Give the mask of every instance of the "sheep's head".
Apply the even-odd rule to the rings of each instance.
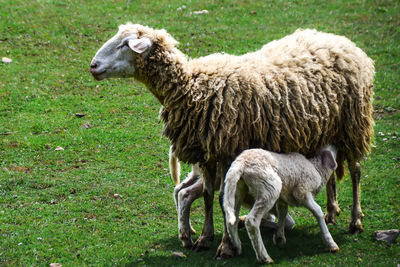
[[[136,68],[135,63],[137,58],[140,57],[144,58],[148,55],[155,43],[165,45],[170,45],[174,46],[177,42],[164,30],[155,30],[141,25],[128,23],[119,27],[118,33],[105,43],[98,51],[92,60],[90,68],[92,74],[96,80],[100,80],[113,77],[127,78],[135,76]]]

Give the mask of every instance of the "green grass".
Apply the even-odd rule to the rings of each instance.
[[[144,86],[133,81],[119,79],[96,82],[89,73],[90,60],[103,42],[116,33],[118,25],[130,21],[168,30],[180,43],[180,48],[192,57],[223,51],[238,54],[256,50],[269,41],[282,37],[298,28],[314,28],[347,36],[374,59],[376,68],[375,90],[376,146],[367,160],[362,163],[362,202],[365,232],[355,236],[347,234],[351,204],[351,183],[348,176],[338,187],[339,201],[342,211],[337,225],[328,227],[341,249],[338,254],[325,253],[316,220],[305,209],[290,209],[297,223],[295,230],[287,234],[288,244],[284,249],[271,246],[272,231],[262,231],[269,255],[281,266],[328,265],[351,266],[396,266],[400,261],[399,243],[390,246],[373,239],[374,230],[399,228],[400,140],[400,5],[398,1],[204,1],[60,1],[56,0],[12,1],[1,0],[0,5],[0,56],[12,58],[12,64],[0,63],[0,266],[47,266],[54,261],[69,266],[108,266],[112,265],[175,266],[252,266],[257,262],[246,232],[240,231],[245,254],[234,259],[217,261],[213,258],[223,232],[221,211],[215,200],[215,218],[216,238],[209,251],[197,253],[182,248],[177,236],[176,216],[172,197],[173,185],[168,173],[168,141],[160,136],[163,126],[158,119],[159,104]],[[203,203],[201,199],[194,204],[192,215],[193,226],[200,232],[203,220]],[[172,257],[174,251],[182,251],[188,257],[184,259]],[[210,12],[205,15],[189,15],[194,11],[204,9]],[[325,206],[325,194],[321,193],[316,201]],[[75,117],[76,112],[87,114],[81,118]],[[63,147],[64,151],[54,151],[57,146]],[[176,11],[185,3],[186,9]],[[81,127],[87,123],[91,124],[89,128]]]

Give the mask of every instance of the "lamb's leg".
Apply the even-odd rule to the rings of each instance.
[[[216,177],[216,162],[209,162],[202,166],[201,167],[203,175],[203,183],[204,187],[203,191],[203,195],[205,207],[205,219],[203,229],[201,234],[195,243],[193,247],[195,251],[209,250],[209,246],[208,242],[214,240],[213,212],[214,186],[215,181]]]
[[[221,166],[220,174],[221,176],[220,192],[219,197],[219,201],[221,209],[223,214],[224,222],[224,231],[222,240],[217,250],[216,257],[217,258],[230,258],[235,256],[236,252],[235,246],[230,238],[230,237],[227,230],[227,225],[226,218],[223,206],[223,202],[225,185],[225,176],[228,169],[228,165],[223,165],[225,166]],[[238,225],[240,220],[237,221]]]
[[[275,200],[271,201],[270,199],[266,199],[264,198],[257,199],[254,204],[250,212],[246,217],[245,225],[250,239],[256,254],[257,260],[260,262],[269,264],[274,262],[268,254],[263,243],[261,235],[259,225],[260,227],[261,220],[265,212],[269,211],[273,207]]]
[[[203,180],[199,177],[196,183],[188,187],[181,190],[178,195],[178,219],[179,235],[179,239],[182,241],[183,247],[188,248],[193,247],[193,243],[191,237],[191,233],[195,233],[191,226],[189,218],[190,216],[190,209],[192,202],[202,196],[203,192]]]
[[[278,224],[275,221],[275,219],[273,213],[266,213],[263,218],[261,222],[260,227],[265,228],[277,229],[278,228]],[[284,226],[285,230],[291,230],[293,229],[295,225],[295,221],[294,220],[289,213],[287,213]],[[240,228],[244,227],[245,219],[246,219],[246,215],[239,217],[239,228]]]
[[[340,211],[340,209],[337,200],[336,187],[335,176],[333,173],[326,184],[327,205],[327,213],[325,217],[325,220],[327,224],[336,224],[335,218],[339,215]]]
[[[234,205],[235,215],[236,219],[234,224],[232,225],[228,223],[227,224],[227,230],[234,246],[238,255],[242,254],[241,242],[238,233],[239,215],[241,204],[243,199],[243,195],[238,192],[235,195],[235,207]]]
[[[320,206],[315,202],[313,197],[311,193],[309,193],[311,192],[307,193],[306,198],[303,204],[304,205],[311,211],[317,220],[319,224],[321,231],[323,241],[331,252],[335,252],[339,251],[339,247],[338,246],[333,239],[329,231],[324,219],[322,210]]]
[[[278,226],[276,230],[273,235],[273,243],[276,245],[282,246],[286,244],[286,240],[284,231],[285,227],[286,220],[288,213],[288,206],[286,202],[279,200],[278,200],[276,204],[278,216]]]
[[[353,201],[352,212],[352,219],[349,228],[350,233],[359,233],[363,232],[362,220],[364,216],[361,209],[360,196],[361,198],[360,189],[360,181],[361,175],[360,168],[360,164],[358,161],[352,160],[348,161],[348,165],[352,180]]]

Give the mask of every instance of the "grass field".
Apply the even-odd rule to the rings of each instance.
[[[374,240],[374,230],[400,228],[400,4],[397,0],[375,1],[178,1],[122,1],[0,0],[0,57],[12,58],[11,64],[0,63],[0,266],[47,266],[51,263],[60,263],[64,266],[256,266],[256,258],[245,230],[240,232],[244,250],[243,256],[227,260],[215,260],[214,256],[222,235],[222,214],[215,200],[215,218],[216,238],[209,251],[197,253],[182,248],[177,233],[176,215],[172,196],[173,186],[168,171],[168,141],[161,136],[163,126],[157,118],[160,105],[144,86],[133,81],[119,79],[96,82],[89,73],[90,61],[103,42],[116,33],[118,25],[130,21],[168,30],[180,43],[180,48],[191,57],[195,57],[221,51],[238,54],[256,50],[266,43],[291,33],[298,28],[313,28],[347,36],[366,52],[375,62],[375,145],[370,156],[362,164],[362,202],[365,232],[359,235],[349,235],[347,231],[350,220],[351,184],[349,177],[338,185],[338,197],[342,212],[336,225],[328,226],[341,251],[337,254],[326,254],[315,218],[305,209],[290,209],[297,227],[287,234],[288,244],[284,249],[272,245],[272,231],[264,230],[263,235],[269,253],[278,265],[287,266],[398,266],[400,259],[400,244],[389,245]],[[195,202],[192,213],[193,226],[200,232],[203,220],[203,200]],[[325,192],[316,199],[321,206],[325,206]],[[207,9],[209,14],[195,15],[190,12]],[[173,251],[185,253],[186,258],[173,257]],[[190,169],[184,166],[184,174]],[[55,150],[59,146],[65,150]]]

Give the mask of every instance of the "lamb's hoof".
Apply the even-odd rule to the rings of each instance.
[[[361,219],[356,220],[355,222],[351,222],[349,228],[349,232],[352,234],[358,234],[363,232],[364,230],[362,224]]]
[[[258,259],[259,262],[263,264],[274,264],[274,262],[272,258],[270,257],[265,257]]]
[[[281,236],[277,236],[274,232],[273,237],[273,241],[274,245],[276,245],[280,247],[282,247],[286,245],[286,238]]]
[[[338,246],[336,245],[337,246],[328,247],[329,252],[335,253],[339,251],[340,250]]]
[[[217,258],[222,258],[226,259],[229,258],[233,258],[237,253],[236,249],[231,245],[229,243],[221,242],[217,250],[216,257]]]
[[[194,244],[192,248],[194,251],[198,252],[208,250],[210,249],[208,242],[209,244],[209,239],[203,236],[200,236]]]
[[[295,222],[293,218],[288,214],[287,215],[285,219],[285,224],[284,226],[285,230],[293,230],[293,229],[295,226]]]

